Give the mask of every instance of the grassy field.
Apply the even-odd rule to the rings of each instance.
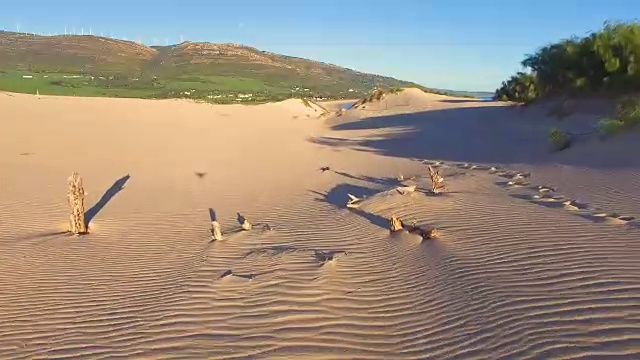
[[[24,71],[6,70],[0,72],[0,91],[47,95],[102,97],[157,98],[188,98],[221,103],[232,102],[238,102],[238,95],[251,96],[239,98],[244,102],[257,102],[291,97],[293,93],[289,89],[282,87],[274,87],[256,79],[228,76],[205,76],[201,77],[185,76],[167,80],[143,78],[135,78],[107,77],[87,75],[81,75],[74,73],[39,73]]]
[[[98,79],[89,76],[85,76],[69,73],[36,73],[13,71],[0,71],[0,90],[4,91],[35,94],[38,92],[43,95],[87,96],[131,97],[154,97],[155,92],[153,88],[143,85],[137,88],[133,87],[119,86],[109,86],[107,79],[103,83]]]

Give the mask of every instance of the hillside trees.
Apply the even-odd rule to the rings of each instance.
[[[640,24],[636,22],[626,23],[606,23],[602,29],[581,38],[575,37],[545,46],[534,53],[525,57],[521,64],[527,71],[516,74],[502,84],[495,94],[496,99],[506,101],[529,102],[539,97],[550,95],[596,93],[618,94],[640,91]]]

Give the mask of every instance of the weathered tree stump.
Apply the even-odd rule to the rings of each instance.
[[[68,192],[68,201],[70,209],[70,226],[69,231],[74,234],[78,235],[87,233],[87,225],[85,222],[85,212],[84,205],[85,191],[83,185],[83,180],[77,172],[74,172],[68,179],[68,183],[69,187]]]
[[[392,215],[390,219],[390,230],[391,232],[395,232],[399,231],[403,229],[403,224],[401,220],[394,215]]]
[[[431,182],[431,191],[433,194],[437,194],[444,190],[445,190],[444,179],[441,175],[440,171],[439,170],[435,170],[430,164],[429,166],[429,174]]]
[[[211,222],[211,229],[212,239],[218,241],[223,240],[221,229],[221,228],[218,222],[214,220],[214,221]]]

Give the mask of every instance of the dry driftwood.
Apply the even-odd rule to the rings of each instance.
[[[435,194],[437,194],[445,190],[444,179],[441,174],[439,170],[434,169],[430,164],[429,166],[429,174],[431,182],[431,192]]]
[[[420,235],[422,239],[433,239],[437,237],[438,235],[438,231],[436,228],[432,227],[420,227],[416,225],[414,223],[411,225],[404,228],[410,233]]]
[[[416,184],[411,186],[402,187],[398,187],[397,186],[396,191],[402,195],[406,195],[405,194],[414,192],[416,188]]]
[[[399,231],[403,229],[403,224],[401,220],[394,215],[392,215],[390,219],[390,230],[391,232],[395,232]]]
[[[405,178],[403,174],[399,174],[399,176],[395,179],[399,182],[411,181],[416,179],[416,177],[415,175],[407,178]]]
[[[220,241],[218,240],[223,240],[221,229],[221,228],[218,222],[216,221],[212,221],[211,224],[211,229],[212,239],[215,240]]]
[[[349,198],[349,199],[346,206],[349,208],[356,208],[360,206],[359,202],[360,203],[363,199],[364,198],[358,198],[350,194],[347,194]]]
[[[252,228],[252,224],[245,218],[242,224],[241,223],[242,230],[247,231],[251,230]]]
[[[84,215],[85,211],[84,206],[84,199],[86,194],[83,185],[82,177],[75,171],[68,179],[68,183],[69,187],[68,192],[68,201],[70,209],[70,226],[69,231],[77,235],[87,233],[87,228]]]
[[[400,219],[394,215],[390,219],[390,232],[397,232],[405,229],[409,233],[419,235],[423,239],[433,239],[438,236],[438,232],[437,228],[424,226],[422,227],[418,226],[414,223],[408,226],[403,223],[401,219]]]

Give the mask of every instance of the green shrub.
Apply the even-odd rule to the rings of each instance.
[[[496,93],[495,98],[519,102],[526,102],[538,97],[547,95],[593,93],[606,93],[619,94],[640,91],[640,23],[635,22],[607,23],[598,31],[582,37],[574,37],[556,42],[542,47],[533,54],[526,56],[521,65],[528,70],[524,73],[519,73],[503,83]],[[635,122],[640,122],[639,118],[634,116]]]
[[[635,97],[629,97],[622,100],[618,105],[617,118],[623,122],[625,126],[630,127],[636,125],[640,122],[640,99]]]
[[[552,150],[556,151],[560,151],[569,148],[571,144],[571,140],[569,136],[565,133],[556,129],[551,129],[549,135],[549,137]]]
[[[520,72],[501,84],[501,88],[497,89],[494,95],[494,99],[502,101],[512,101],[520,103],[529,103],[537,97],[536,81],[536,77],[532,74]]]
[[[637,125],[640,121],[640,99],[631,97],[620,100],[615,117],[601,120],[597,123],[597,130],[601,137],[606,137],[616,135]]]
[[[597,126],[597,130],[599,134],[603,137],[611,136],[619,133],[623,131],[626,127],[625,123],[618,119],[603,119],[598,122]]]

